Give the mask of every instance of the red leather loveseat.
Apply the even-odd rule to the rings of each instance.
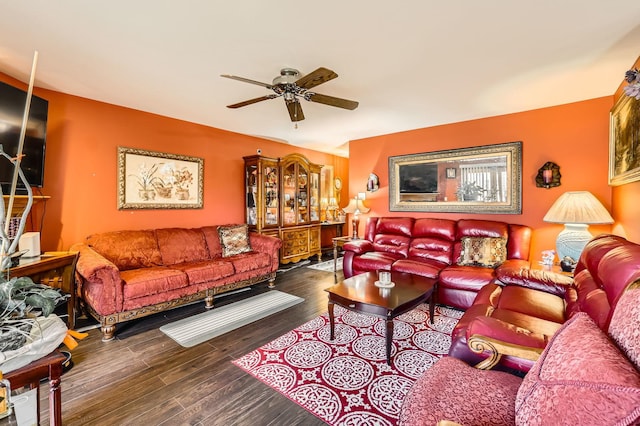
[[[344,274],[346,278],[369,271],[386,270],[410,273],[439,279],[437,298],[438,303],[462,309],[469,309],[481,288],[492,282],[501,269],[518,269],[529,266],[529,258],[531,231],[530,227],[495,221],[464,219],[458,221],[445,219],[400,217],[370,217],[367,221],[363,239],[351,241],[345,244],[343,248],[345,252],[343,263]],[[503,244],[503,258],[498,267],[490,266],[480,266],[475,262],[459,264],[464,245],[475,240],[493,239]]]
[[[490,368],[498,362],[500,366],[525,372],[529,370],[553,336],[565,322],[580,312],[586,313],[600,329],[606,332],[616,305],[623,291],[640,280],[640,245],[628,241],[622,237],[603,234],[592,239],[586,246],[575,269],[573,279],[555,273],[523,268],[499,268],[495,281],[481,289],[472,305],[464,314],[453,331],[449,355],[475,365],[490,357],[484,368]],[[475,348],[480,354],[474,352],[471,347]]]

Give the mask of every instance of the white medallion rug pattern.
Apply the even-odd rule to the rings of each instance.
[[[327,313],[308,322],[260,348],[232,362],[236,365],[306,409],[330,425],[396,425],[402,402],[409,389],[418,377],[436,361],[447,354],[451,341],[451,333],[463,312],[437,306],[434,325],[429,322],[428,306],[424,305],[395,318],[390,367],[386,362],[385,333],[386,329],[385,320],[349,311],[335,305],[335,340],[331,342],[329,319]]]

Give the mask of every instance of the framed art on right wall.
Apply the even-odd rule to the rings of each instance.
[[[640,180],[640,100],[624,95],[622,95],[611,110],[610,117],[609,174],[609,185],[616,186]]]

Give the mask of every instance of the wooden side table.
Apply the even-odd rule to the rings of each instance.
[[[345,222],[343,221],[327,221],[321,222],[322,242],[322,249],[323,253],[332,251],[332,245],[328,244],[335,238],[343,236],[343,229]]]
[[[341,249],[344,245],[344,244],[352,240],[353,240],[353,238],[349,236],[339,236],[341,237],[336,237],[332,239],[333,247],[334,269],[334,276],[337,272],[337,266],[338,250],[339,246]]]
[[[557,273],[571,278],[575,277],[573,272],[566,272],[561,269],[560,265],[555,264],[553,265],[544,265],[539,262],[533,261],[531,264],[530,268],[533,269],[540,270]]]
[[[50,387],[49,398],[49,407],[50,425],[55,426],[62,425],[61,394],[61,377],[63,368],[62,365],[66,357],[57,350],[54,352],[27,365],[3,375],[10,382],[12,390],[26,386],[32,389],[37,389],[36,393],[37,399],[37,421],[40,425],[40,394],[39,390],[40,380],[48,378]]]
[[[19,265],[10,269],[9,274],[13,277],[22,277],[26,276],[31,277],[34,282],[44,284],[61,290],[65,293],[70,294],[70,298],[67,302],[67,309],[68,317],[67,322],[69,330],[75,328],[76,306],[77,302],[76,298],[75,267],[77,259],[77,252],[46,252],[43,255],[29,259],[21,259]]]

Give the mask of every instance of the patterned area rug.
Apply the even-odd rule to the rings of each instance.
[[[385,333],[386,328],[384,320],[349,311],[335,305],[336,337],[334,341],[329,340],[330,330],[328,313],[321,315],[262,347],[232,362],[330,425],[396,425],[402,402],[412,384],[436,361],[447,353],[451,343],[451,333],[463,312],[448,308],[437,306],[434,326],[429,323],[428,305],[423,305],[398,317],[394,322],[394,333],[391,366],[386,364]]]
[[[330,260],[314,264],[308,265],[307,268],[329,272],[334,272],[334,260]],[[339,271],[343,269],[343,257],[338,257],[336,264],[336,270]]]

